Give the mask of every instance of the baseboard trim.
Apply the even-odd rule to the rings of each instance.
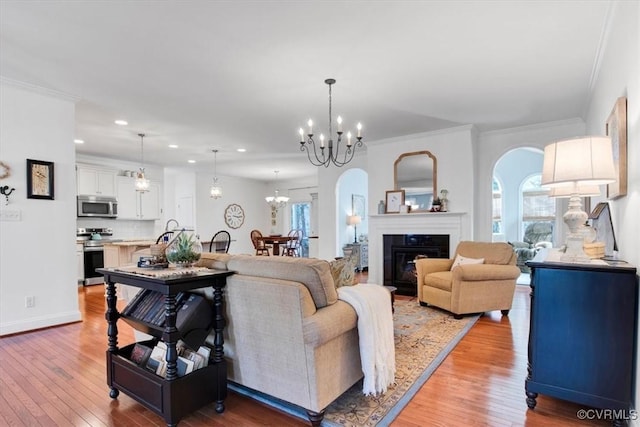
[[[19,333],[61,325],[81,321],[82,319],[80,311],[71,311],[73,312],[58,313],[52,316],[42,316],[11,322],[7,322],[0,324],[0,336]]]

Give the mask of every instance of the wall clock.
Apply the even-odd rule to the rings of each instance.
[[[225,222],[230,228],[235,229],[239,228],[244,222],[245,216],[244,211],[240,205],[236,204],[231,204],[226,207],[224,214]]]

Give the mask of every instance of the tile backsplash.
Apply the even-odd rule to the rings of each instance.
[[[120,220],[115,219],[95,218],[77,218],[77,227],[92,228],[113,228],[113,238],[118,239],[131,239],[154,240],[163,232],[163,227],[159,221]]]

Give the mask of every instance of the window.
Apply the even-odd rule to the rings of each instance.
[[[533,223],[550,223],[552,227],[555,222],[556,212],[556,207],[555,200],[548,196],[549,189],[541,187],[541,174],[535,174],[524,180],[522,186],[522,225],[521,229],[523,237],[527,226]]]
[[[291,229],[298,229],[303,230],[303,238],[301,242],[301,257],[309,257],[309,243],[308,237],[310,233],[310,210],[311,204],[308,202],[303,202],[301,203],[295,203],[291,204]]]
[[[493,209],[492,210],[492,234],[502,234],[502,189],[498,181],[494,176],[492,186],[493,201],[492,202]]]

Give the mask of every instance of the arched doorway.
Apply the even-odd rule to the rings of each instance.
[[[335,226],[336,234],[336,256],[342,256],[342,249],[345,244],[352,243],[361,239],[365,241],[368,239],[368,173],[362,169],[352,168],[343,172],[336,183],[336,222]],[[361,218],[361,222],[357,225],[348,225],[347,218],[357,213]]]

